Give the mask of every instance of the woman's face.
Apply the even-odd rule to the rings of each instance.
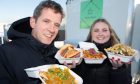
[[[92,37],[92,41],[95,41],[97,43],[102,43],[100,44],[107,42],[110,38],[110,32],[109,27],[106,23],[102,22],[97,22],[92,28],[92,34],[91,32]]]

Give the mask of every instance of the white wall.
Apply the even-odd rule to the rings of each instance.
[[[66,30],[65,28],[66,32],[66,40],[68,40],[75,41],[73,40],[77,41],[81,40],[85,40],[88,34],[89,30],[85,29],[80,29],[80,0],[72,0],[71,3],[70,2],[67,6],[67,17],[66,21],[67,19],[66,24]]]
[[[4,28],[3,28],[5,23],[0,23],[0,37],[3,37],[4,35]]]
[[[133,4],[132,1],[134,0],[103,0],[103,17],[107,19],[111,24],[114,29],[120,38],[121,42],[128,42],[127,37],[129,37],[129,32],[125,32],[132,26],[128,26],[129,21],[128,21],[131,15],[130,13],[132,13],[132,9],[128,6],[132,6],[133,8]],[[66,40],[72,40],[70,39],[81,40],[85,40],[88,34],[89,30],[90,29],[80,29],[80,0],[71,0],[73,1],[69,4],[67,4],[67,16],[66,33]]]
[[[139,40],[140,32],[140,4],[138,4],[135,11],[134,15],[135,15],[134,19],[133,32],[132,45],[134,47],[138,50],[140,51],[140,38]]]
[[[132,27],[127,25],[132,22],[128,20],[131,19],[131,16],[133,12],[133,3],[132,1],[134,0],[104,0],[103,11],[103,17],[107,19],[109,21],[113,28],[116,32],[120,39],[122,43],[126,43],[124,42],[129,40],[126,39],[129,39],[130,32],[129,31],[131,28]]]
[[[134,27],[133,34],[132,43],[132,47],[138,50],[139,50],[140,53],[140,39],[139,38],[140,34],[139,36],[140,32],[140,4],[136,6],[135,14],[133,15],[135,15],[133,29]],[[140,75],[140,61],[134,61],[132,64],[132,73],[133,77],[137,72],[138,74],[138,70]]]

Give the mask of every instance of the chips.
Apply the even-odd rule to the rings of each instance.
[[[109,48],[105,49],[105,51],[110,52],[116,54],[120,54],[126,56],[133,56],[135,53],[134,49],[133,49],[130,47],[124,44],[122,44],[118,43],[120,44],[115,44],[115,45]]]

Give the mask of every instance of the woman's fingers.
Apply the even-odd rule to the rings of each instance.
[[[124,63],[119,59],[116,61],[118,62],[118,66],[121,67]]]
[[[114,59],[114,56],[113,58],[109,60],[111,61],[113,67],[116,68],[121,67],[123,64],[121,60],[119,59]]]
[[[67,62],[65,60],[63,64],[66,66],[67,66]]]
[[[71,69],[71,68],[75,68],[76,66],[76,62],[74,61],[73,60],[71,64],[69,64],[65,61],[64,60],[64,65]]]
[[[76,62],[74,61],[72,61],[72,65],[71,68],[76,68]]]
[[[116,68],[118,68],[117,64],[117,60],[116,62],[114,58],[113,58],[109,60],[111,61],[109,62],[111,62],[113,67]]]
[[[81,57],[80,60],[77,64],[76,62],[76,65],[80,65],[83,59]]]

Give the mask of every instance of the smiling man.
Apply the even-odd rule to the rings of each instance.
[[[57,3],[53,1],[49,0],[44,0],[38,5],[34,11],[33,17],[29,17],[21,19],[13,23],[10,28],[8,32],[8,38],[12,40],[11,42],[6,43],[2,45],[0,45],[0,84],[41,84],[41,82],[39,79],[35,79],[28,77],[24,69],[32,67],[34,67],[47,64],[55,64],[59,62],[54,58],[55,53],[56,55],[57,50],[54,46],[54,41],[57,36],[61,22],[64,16],[62,7]]]

